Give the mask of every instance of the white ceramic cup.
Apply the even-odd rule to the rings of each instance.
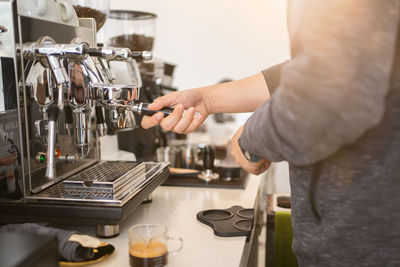
[[[64,0],[19,0],[17,2],[18,12],[20,15],[39,18],[42,19],[60,23],[65,23],[74,26],[78,26],[78,19],[75,11],[73,7],[69,3]]]
[[[65,23],[75,26],[79,26],[77,25],[79,24],[77,15],[72,5],[64,0],[56,0],[57,6],[60,16],[62,22]]]

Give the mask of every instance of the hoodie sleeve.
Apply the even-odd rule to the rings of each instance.
[[[289,61],[285,61],[283,62],[278,64],[270,67],[262,71],[262,73],[264,77],[267,84],[270,95],[271,95],[275,92],[277,87],[280,85],[281,77],[281,73],[283,66]]]
[[[369,129],[378,124],[382,119],[385,109],[385,97],[389,88],[398,30],[400,5],[398,0],[377,1],[373,0],[337,0],[333,1],[303,0],[289,6],[289,32],[291,43],[292,59],[284,65],[281,74],[280,84],[270,99],[258,108],[246,123],[241,138],[242,147],[252,153],[276,161],[284,160],[297,165],[306,165],[314,163],[332,154],[344,145],[352,143]]]

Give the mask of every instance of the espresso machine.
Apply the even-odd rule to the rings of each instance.
[[[119,224],[168,177],[168,163],[158,162],[105,161],[100,158],[100,136],[107,134],[107,126],[119,129],[134,127],[133,113],[152,114],[143,103],[139,103],[141,80],[136,61],[146,61],[152,57],[151,53],[107,46],[96,47],[95,21],[89,18],[77,20],[77,25],[19,14],[17,0],[0,0],[0,223],[35,222],[47,222],[57,224],[87,225],[97,227],[97,235],[109,237],[119,234]],[[115,61],[126,62],[132,79],[131,84],[115,84],[110,63]],[[164,110],[167,116],[172,110]]]

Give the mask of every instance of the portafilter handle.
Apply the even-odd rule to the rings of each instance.
[[[160,112],[164,113],[164,117],[166,117],[170,115],[173,111],[175,109],[167,107],[160,110],[152,110],[148,108],[148,105],[151,103],[146,103],[140,102],[142,103],[134,104],[132,106],[132,110],[137,113],[143,115],[151,116],[159,112]]]

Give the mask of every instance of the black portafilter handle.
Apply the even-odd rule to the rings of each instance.
[[[206,145],[203,149],[203,166],[205,170],[213,170],[214,168],[215,153],[216,151],[215,146],[211,145]]]
[[[73,122],[73,115],[72,108],[70,106],[66,105],[65,107],[64,105],[64,111],[65,123],[68,124],[72,124]]]
[[[95,107],[96,119],[96,124],[102,124],[106,121],[105,120],[103,113],[102,107],[97,106]]]
[[[98,57],[102,57],[103,55],[102,51],[102,47],[90,47],[87,51],[88,55]]]
[[[47,108],[48,120],[51,121],[57,121],[59,113],[59,109],[57,105],[58,104],[52,104]]]
[[[151,116],[159,112],[163,112],[164,113],[164,117],[166,117],[172,113],[174,109],[173,108],[169,108],[167,107],[160,110],[154,111],[156,110],[150,110],[148,107],[149,103],[142,103],[140,104],[139,105],[139,113],[144,115]]]
[[[111,59],[115,56],[115,52],[113,48],[105,48],[104,46],[101,46],[97,47],[91,47],[87,49],[86,53],[90,56],[95,57],[99,57],[107,59]]]

